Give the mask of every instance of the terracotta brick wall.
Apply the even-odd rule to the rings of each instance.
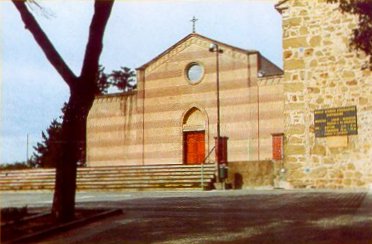
[[[216,131],[217,112],[216,105],[216,54],[208,51],[211,40],[195,35],[191,35],[170,49],[159,57],[138,69],[138,92],[131,95],[116,95],[97,98],[90,113],[88,121],[88,160],[92,165],[145,164],[178,164],[183,162],[183,136],[184,118],[189,110],[194,108],[199,109],[204,120],[201,125],[205,131],[205,144],[206,154],[213,148]],[[283,132],[283,89],[280,76],[257,78],[259,53],[239,50],[223,44],[219,45],[224,51],[220,56],[220,92],[221,136],[229,136],[228,153],[228,161],[271,159],[271,133]],[[204,66],[204,74],[201,82],[192,85],[187,81],[185,68],[192,62],[196,62]],[[210,160],[215,160],[213,155]]]

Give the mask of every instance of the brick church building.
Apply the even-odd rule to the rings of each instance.
[[[226,44],[195,33],[190,34],[150,61],[137,69],[138,90],[131,92],[97,97],[89,114],[87,128],[87,166],[200,164],[215,162],[213,149],[220,124],[220,135],[227,138],[227,159],[229,166],[229,180],[239,173],[247,187],[266,186],[290,188],[366,188],[372,184],[372,74],[368,66],[368,57],[349,48],[349,41],[352,31],[357,25],[357,17],[340,13],[336,4],[330,4],[322,0],[301,1],[295,0],[282,0],[275,5],[283,20],[283,71],[255,50],[247,50]],[[211,44],[223,52],[210,52]]]
[[[217,68],[216,61],[218,57],[219,100],[220,114],[220,135],[228,138],[227,154],[229,162],[272,159],[271,133],[282,133],[284,128],[283,121],[283,90],[281,82],[282,70],[268,60],[255,50],[246,50],[213,40],[193,32],[152,60],[137,69],[138,90],[131,92],[97,97],[88,117],[87,158],[88,166],[175,164],[200,164],[205,160],[212,163],[215,159],[213,150],[217,133]],[[221,51],[216,58],[216,53],[209,50],[211,44],[217,45]]]

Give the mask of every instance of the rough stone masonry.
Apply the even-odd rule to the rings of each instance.
[[[283,22],[284,95],[285,103],[285,151],[284,166],[286,170],[286,179],[293,187],[322,188],[367,188],[372,182],[372,78],[371,71],[367,67],[367,59],[364,54],[351,49],[349,41],[352,31],[357,25],[357,20],[355,16],[340,13],[337,4],[330,4],[323,0],[288,0],[279,2],[276,7],[282,16]],[[320,109],[346,107],[355,105],[357,109],[357,116],[358,134],[332,137],[315,137],[314,130],[314,111]]]

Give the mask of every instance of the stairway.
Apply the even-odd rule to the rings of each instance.
[[[78,168],[77,177],[77,191],[152,191],[175,190],[202,190],[202,179],[204,183],[204,189],[212,189],[212,184],[214,179],[215,169],[214,164],[205,164],[202,169],[200,165],[165,165],[143,166],[130,166],[94,167]],[[55,169],[28,169],[26,170],[0,170],[0,191],[42,190],[54,190]],[[203,171],[203,180],[202,176]]]

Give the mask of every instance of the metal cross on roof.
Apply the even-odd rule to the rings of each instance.
[[[196,21],[197,21],[199,20],[195,18],[195,16],[193,16],[193,18],[189,21],[193,22],[193,28],[192,32],[195,33],[196,32],[195,29]]]

